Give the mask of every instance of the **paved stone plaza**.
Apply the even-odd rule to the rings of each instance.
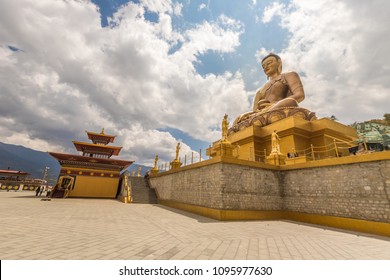
[[[222,222],[158,205],[146,204],[124,204],[115,200],[93,199],[53,199],[49,201],[42,201],[42,197],[36,197],[34,192],[2,192],[0,194],[0,208],[1,212],[0,223],[0,259],[60,259],[88,259],[92,260],[101,259],[190,259],[213,260],[228,259],[296,259],[300,260],[313,259],[390,259],[390,238],[362,234],[337,230],[305,224],[285,221],[272,221]]]

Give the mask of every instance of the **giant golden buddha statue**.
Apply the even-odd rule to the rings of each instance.
[[[253,104],[253,111],[248,112],[241,115],[234,122],[233,127],[229,130],[229,134],[252,125],[259,126],[264,126],[284,118],[294,115],[307,120],[311,120],[316,118],[314,113],[309,111],[306,109],[298,107],[298,103],[304,100],[305,94],[299,75],[295,72],[282,73],[282,60],[278,55],[271,53],[262,59],[262,67],[269,80],[257,91]]]
[[[243,160],[260,161],[275,165],[292,164],[305,162],[323,157],[330,156],[328,151],[324,147],[334,146],[337,141],[345,144],[355,140],[357,136],[356,131],[352,128],[325,118],[317,120],[315,113],[299,106],[300,102],[304,100],[305,94],[303,86],[299,76],[296,72],[282,72],[282,59],[277,55],[271,53],[262,59],[262,67],[269,80],[258,90],[254,99],[252,111],[244,113],[237,118],[226,134],[228,124],[225,116],[222,126],[222,140],[213,142],[212,146],[206,150],[206,154],[212,157],[219,156],[238,158]],[[285,157],[289,153],[294,153],[295,157],[291,160]],[[344,145],[344,151],[348,151]],[[317,154],[313,151],[315,147]]]

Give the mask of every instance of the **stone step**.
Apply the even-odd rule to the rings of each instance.
[[[148,183],[144,178],[140,177],[130,177],[129,180],[131,184],[133,199],[133,203],[148,204],[157,204],[157,197],[155,191],[149,187]]]

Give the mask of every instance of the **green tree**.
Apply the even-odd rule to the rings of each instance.
[[[390,126],[390,114],[388,113],[384,114],[385,125],[386,124],[388,126]]]

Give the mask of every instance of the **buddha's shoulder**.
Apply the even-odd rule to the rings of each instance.
[[[289,72],[285,72],[281,74],[283,76],[287,78],[290,77],[299,77],[298,73],[294,71],[287,71]]]
[[[300,78],[297,72],[291,71],[290,72],[286,72],[282,74],[282,80],[286,81],[288,83],[298,81],[300,81]]]

